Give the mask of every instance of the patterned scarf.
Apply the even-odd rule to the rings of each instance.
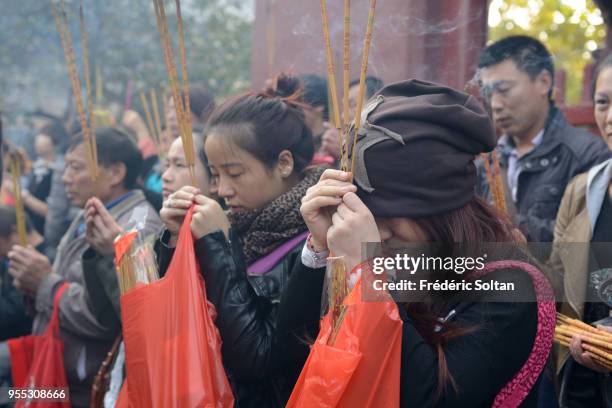
[[[244,211],[237,213],[229,213],[228,217],[233,229],[237,234],[242,244],[246,262],[249,265],[266,255],[285,242],[307,229],[300,212],[301,199],[305,195],[308,188],[317,183],[325,167],[310,167],[304,171],[304,178],[290,190],[278,197],[262,209]]]

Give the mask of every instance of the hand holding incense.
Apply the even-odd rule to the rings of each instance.
[[[592,326],[579,320],[570,318],[560,313],[557,313],[557,321],[554,340],[562,346],[569,348],[571,342],[574,336],[580,336],[582,347],[591,358],[600,365],[609,370],[612,370],[612,333]]]

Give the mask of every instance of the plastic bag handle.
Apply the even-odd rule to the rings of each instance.
[[[45,335],[49,335],[50,332],[54,337],[59,338],[60,334],[59,327],[59,305],[64,291],[68,288],[69,284],[68,282],[63,282],[58,288],[55,293],[54,297],[53,308],[50,321],[48,326],[45,332]]]
[[[195,205],[196,204],[192,204],[184,218],[179,231],[179,235],[176,247],[179,247],[183,241],[187,240],[193,242],[193,237],[191,232],[191,228],[190,226]]]

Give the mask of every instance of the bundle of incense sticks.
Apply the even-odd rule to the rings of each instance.
[[[122,295],[141,284],[149,284],[159,279],[159,274],[153,245],[149,240],[141,243],[137,242],[137,231],[133,230],[118,237],[115,242],[116,257],[115,261],[120,291]]]
[[[340,161],[342,170],[354,173],[355,157],[354,151],[357,139],[357,132],[361,125],[361,114],[365,96],[366,76],[368,64],[370,47],[373,33],[376,4],[377,0],[370,0],[367,26],[364,41],[358,97],[353,128],[355,132],[352,143],[349,142],[350,132],[350,122],[348,104],[348,89],[350,70],[350,0],[344,0],[343,64],[343,100],[344,106],[342,119],[339,112],[337,90],[333,57],[330,36],[326,0],[320,0],[321,8],[323,35],[327,65],[328,81],[331,105],[334,121],[340,138],[339,143],[342,147]],[[345,306],[341,304],[348,293],[348,286],[346,266],[340,258],[333,263],[343,263],[342,267],[338,266],[332,266],[328,292],[330,299],[330,307],[333,331],[330,337],[330,344],[333,344],[342,323]],[[350,154],[352,161],[349,168],[348,158]]]
[[[68,71],[70,81],[84,138],[84,143],[86,147],[89,168],[92,181],[96,182],[99,173],[97,161],[97,153],[95,135],[95,130],[88,125],[93,122],[93,111],[90,104],[89,115],[89,122],[86,115],[81,93],[81,88],[72,41],[72,37],[69,28],[67,16],[65,9],[63,0],[57,4],[52,0],[51,3],[52,11],[60,38]],[[87,44],[86,34],[83,38],[84,53],[84,57],[89,54],[86,50]],[[84,19],[81,20],[82,34],[85,32],[84,23]],[[91,90],[89,84],[89,92],[87,95],[88,100],[91,100]],[[86,71],[86,83],[89,74]]]
[[[19,244],[25,248],[27,245],[27,237],[25,215],[25,211],[22,194],[21,183],[21,176],[24,170],[25,164],[23,157],[17,150],[9,150],[10,169],[14,192],[16,219]]]
[[[160,37],[171,92],[175,106],[180,135],[185,153],[186,161],[191,173],[192,182],[195,186],[195,176],[194,172],[195,160],[195,154],[193,142],[188,78],[186,64],[186,57],[183,22],[180,5],[180,0],[175,0],[176,10],[178,22],[179,48],[181,67],[181,72],[183,88],[181,97],[181,91],[174,59],[164,4],[164,0],[153,0],[156,16],[157,25]]]
[[[496,207],[497,208],[505,213],[507,209],[505,198],[504,187],[498,157],[495,151],[489,154],[483,153],[481,157],[484,163],[486,177],[487,179],[487,184],[489,185],[493,202]],[[493,161],[493,168],[491,168],[491,158]]]
[[[347,306],[343,304],[345,298],[349,292],[349,277],[345,262],[344,257],[329,257],[327,260],[327,275],[328,289],[327,287],[329,311],[331,322],[332,332],[328,340],[328,345],[333,345],[343,321],[346,312]]]
[[[554,341],[565,347],[569,347],[573,336],[578,335],[581,339],[582,347],[595,362],[608,369],[612,370],[612,333],[596,328],[579,320],[571,318],[560,313],[557,313],[557,320],[554,338]]]

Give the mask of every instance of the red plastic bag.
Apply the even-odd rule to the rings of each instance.
[[[200,275],[194,251],[194,243],[190,228],[190,224],[193,208],[184,219],[175,253],[165,277],[153,283],[137,287],[121,296],[121,308],[126,356],[127,387],[130,406],[151,408],[230,407],[234,405],[234,398],[221,359],[221,340],[214,322],[215,308],[207,301],[204,282]]]
[[[52,389],[65,389],[65,396],[52,403],[49,399],[19,400],[15,407],[24,407],[27,401],[27,406],[34,408],[38,407],[63,408],[70,407],[68,396],[68,383],[66,377],[63,358],[64,344],[60,337],[59,318],[59,303],[64,290],[68,287],[68,283],[64,283],[56,291],[51,319],[44,333],[39,336],[25,336],[7,341],[10,355],[13,384],[15,388],[26,388],[31,390]]]
[[[371,302],[364,302],[360,299],[361,287],[360,279],[343,303],[349,306],[333,346],[327,344],[332,331],[329,312],[322,321],[320,331],[289,400],[286,408],[335,407],[399,407],[402,329],[402,322],[395,302],[389,297],[385,301]]]

